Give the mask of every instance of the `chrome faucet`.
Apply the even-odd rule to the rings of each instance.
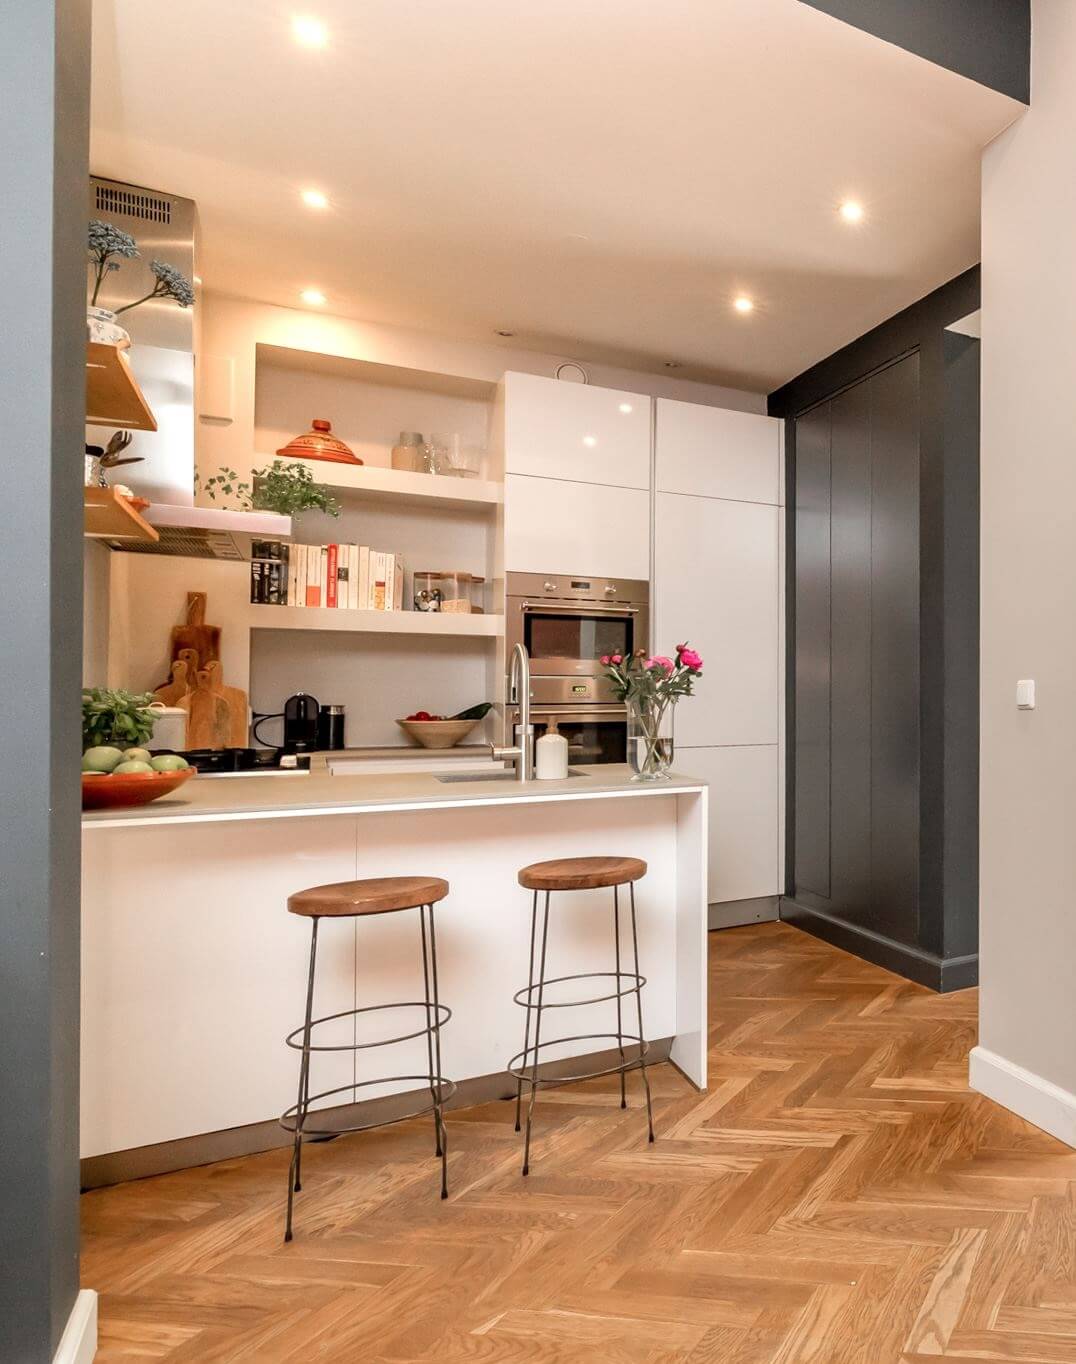
[[[509,700],[517,703],[519,708],[518,742],[514,746],[502,747],[493,746],[493,756],[495,760],[515,761],[515,779],[520,782],[530,781],[534,775],[534,742],[530,709],[531,692],[529,655],[525,646],[520,642],[513,647],[509,678]]]

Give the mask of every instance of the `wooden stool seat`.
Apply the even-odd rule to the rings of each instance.
[[[529,865],[517,873],[520,886],[537,891],[559,891],[589,889],[617,886],[633,882],[643,877],[647,871],[647,862],[637,858],[592,856],[549,860]]]
[[[333,883],[303,890],[289,897],[287,905],[289,913],[309,917],[336,917],[372,915],[421,907],[441,901],[449,892],[449,882],[437,877],[384,877]]]

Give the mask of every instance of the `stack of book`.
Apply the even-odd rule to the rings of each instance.
[[[401,555],[349,544],[310,545],[271,541],[253,541],[252,546],[250,603],[362,610],[400,610],[404,608],[404,567]]]

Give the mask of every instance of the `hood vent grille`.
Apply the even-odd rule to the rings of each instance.
[[[219,560],[242,561],[249,558],[249,554],[233,535],[226,532],[164,526],[158,528],[159,540],[155,542],[129,539],[120,539],[105,541],[113,551]]]
[[[148,192],[130,188],[122,188],[109,184],[96,183],[95,188],[95,204],[98,212],[110,215],[121,215],[147,222],[170,225],[172,217],[172,205],[170,200]]]

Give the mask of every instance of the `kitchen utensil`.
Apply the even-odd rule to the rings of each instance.
[[[331,434],[331,423],[324,419],[314,419],[309,431],[295,438],[276,452],[278,456],[290,459],[320,460],[353,465],[362,465],[363,461],[355,455],[345,443]]]
[[[211,690],[222,697],[229,710],[228,745],[237,748],[245,747],[249,737],[249,722],[248,699],[245,690],[224,684],[222,664],[218,660],[213,660],[206,664],[206,670],[209,675]]]
[[[405,733],[425,748],[440,749],[453,747],[466,738],[480,721],[476,719],[431,721],[416,721],[397,719],[397,723]]]
[[[210,674],[205,668],[197,671],[195,688],[184,698],[183,706],[188,710],[187,738],[186,747],[219,749],[229,746],[231,718],[228,703],[212,686]]]
[[[172,663],[170,681],[156,688],[154,694],[156,699],[163,707],[178,708],[180,702],[186,695],[190,687],[187,657],[180,657]],[[182,654],[190,656],[193,651],[183,650]]]
[[[168,794],[196,775],[193,768],[174,772],[82,775],[82,808],[87,810],[131,807],[146,804]]]
[[[345,706],[337,704],[321,705],[317,723],[317,748],[325,752],[345,749]]]
[[[170,658],[175,659],[181,656],[180,651],[185,648],[193,649],[196,654],[198,667],[203,668],[209,662],[220,658],[221,627],[206,624],[207,593],[193,591],[187,593],[187,624],[172,627]],[[189,679],[193,684],[193,676]]]

